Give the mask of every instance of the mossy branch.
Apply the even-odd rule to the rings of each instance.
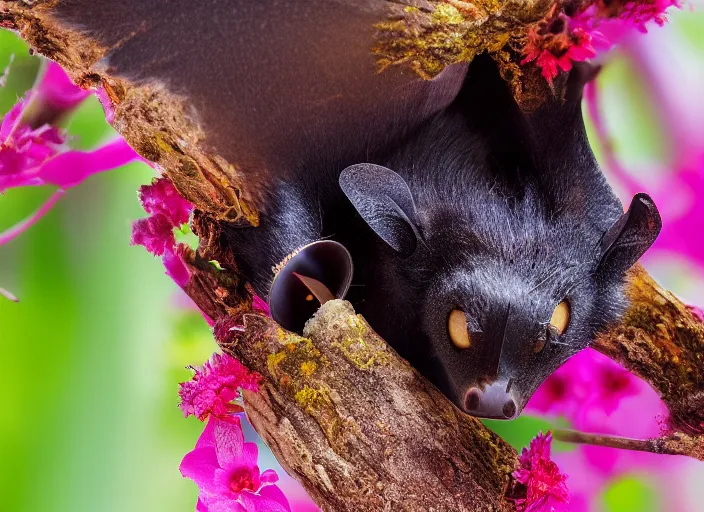
[[[704,435],[704,323],[695,313],[672,294],[659,286],[641,266],[637,265],[630,271],[628,293],[631,305],[620,324],[599,336],[594,345],[596,349],[622,365],[630,371],[650,383],[667,404],[670,414],[669,420],[672,430],[694,435]]]
[[[326,303],[306,326],[303,337],[283,330],[269,318],[248,313],[241,317],[246,331],[233,331],[230,337],[221,341],[222,349],[263,374],[265,382],[259,393],[245,393],[245,409],[252,424],[290,474],[296,475],[313,498],[324,510],[347,511],[370,510],[438,511],[511,510],[514,504],[505,498],[517,460],[514,450],[475,419],[463,414],[391,349],[345,301],[336,300]]]

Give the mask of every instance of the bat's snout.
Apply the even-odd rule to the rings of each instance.
[[[493,419],[511,420],[517,417],[519,411],[515,397],[512,395],[508,381],[501,379],[483,387],[473,387],[468,390],[465,396],[464,403],[464,411],[474,416]]]

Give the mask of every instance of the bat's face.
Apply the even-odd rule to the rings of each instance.
[[[441,271],[429,286],[422,314],[422,327],[432,352],[431,363],[423,373],[464,411],[475,416],[497,419],[511,419],[516,418],[538,386],[572,355],[587,346],[598,330],[617,316],[623,306],[620,281],[600,290],[590,275],[599,261],[591,265],[587,262],[572,267],[534,268],[534,275],[526,274],[522,263],[511,265],[501,259],[480,253],[449,271]]]
[[[377,293],[393,288],[406,290],[382,299],[402,301],[404,310],[414,310],[413,325],[402,328],[403,318],[396,318],[396,330],[410,339],[419,335],[426,341],[427,353],[414,356],[417,367],[465,412],[482,418],[515,419],[540,384],[571,356],[587,346],[599,331],[621,314],[625,305],[623,286],[625,273],[655,240],[660,228],[660,217],[649,197],[637,194],[628,212],[612,221],[606,231],[568,214],[557,215],[544,209],[542,199],[528,190],[522,200],[487,199],[471,211],[452,201],[424,201],[417,210],[411,190],[399,175],[384,167],[364,164],[345,169],[340,178],[341,187],[365,221],[394,251],[397,271]]]

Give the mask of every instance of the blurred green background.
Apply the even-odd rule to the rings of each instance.
[[[20,297],[19,305],[0,299],[0,497],[0,510],[13,512],[154,511],[194,511],[196,489],[192,482],[182,479],[177,468],[182,457],[193,446],[203,426],[193,418],[185,420],[177,407],[177,385],[192,375],[184,366],[204,362],[215,348],[204,320],[187,307],[176,286],[164,275],[161,263],[142,248],[129,246],[131,221],[145,215],[137,200],[137,187],[150,181],[154,171],[143,164],[134,164],[96,176],[69,192],[50,213],[24,235],[0,249],[0,285]],[[605,99],[613,132],[619,134],[618,151],[627,163],[662,157],[667,151],[647,101],[627,62],[616,57],[599,79],[608,92]],[[41,63],[14,34],[0,29],[0,71],[16,56],[5,88],[0,89],[0,116],[4,115],[33,82]],[[608,510],[624,512],[667,509],[645,478],[629,476],[614,483],[601,499]],[[97,101],[91,97],[70,120],[71,146],[90,149],[114,135]],[[9,189],[0,199],[0,231],[29,215],[51,192],[42,188]],[[704,50],[704,17],[698,13],[673,13],[671,25],[664,29],[678,36],[702,65]],[[666,285],[696,303],[704,304],[701,280],[684,273],[678,264],[659,262],[655,271]],[[515,422],[492,425],[518,447],[525,445],[545,425],[540,419],[523,418]]]

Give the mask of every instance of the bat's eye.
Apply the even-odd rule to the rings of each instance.
[[[448,331],[452,342],[458,349],[466,349],[470,347],[471,343],[471,339],[468,330],[467,319],[465,313],[459,309],[454,309],[450,314],[448,318]]]
[[[550,325],[555,328],[555,329],[560,336],[566,331],[569,325],[571,315],[570,306],[567,300],[563,300],[557,305],[552,314],[550,321]]]

